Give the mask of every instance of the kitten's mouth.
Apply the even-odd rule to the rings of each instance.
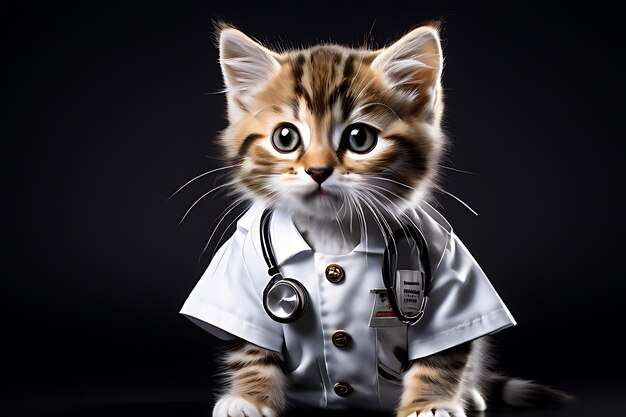
[[[306,201],[310,201],[317,198],[324,197],[330,197],[332,194],[326,190],[321,187],[317,187],[316,189],[304,195],[304,200]]]

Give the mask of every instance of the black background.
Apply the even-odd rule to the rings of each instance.
[[[224,194],[202,200],[179,227],[178,222],[190,205],[223,177],[206,176],[167,201],[169,195],[188,180],[220,164],[214,135],[225,126],[223,94],[213,94],[222,87],[210,20],[221,17],[271,45],[307,45],[330,40],[350,45],[362,44],[370,32],[375,45],[382,46],[421,22],[444,16],[446,127],[453,145],[446,165],[475,173],[466,174],[444,169],[444,186],[479,212],[478,218],[445,194],[438,195],[443,211],[482,266],[520,324],[496,335],[501,370],[559,386],[576,393],[613,383],[621,385],[625,369],[622,345],[624,289],[623,203],[624,157],[622,70],[623,41],[615,7],[598,2],[585,6],[502,2],[490,5],[471,2],[256,2],[254,6],[235,1],[212,4],[208,2],[24,2],[2,7],[5,48],[3,63],[4,132],[2,140],[3,197],[2,306],[2,400],[14,413],[99,403],[113,404],[158,401],[211,401],[214,339],[177,313],[207,264],[217,240],[200,256],[220,214],[230,201]]]

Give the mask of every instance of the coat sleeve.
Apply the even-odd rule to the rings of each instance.
[[[440,262],[434,274],[429,298],[424,317],[408,330],[408,341],[409,359],[415,359],[427,356],[513,325],[515,321],[486,276],[474,258],[456,235],[450,231]]]
[[[236,338],[240,338],[267,349],[281,353],[283,343],[283,333],[282,326],[270,318],[264,310],[260,296],[254,286],[242,254],[247,233],[238,229],[231,239],[222,246],[213,258],[209,266],[185,302],[180,312],[196,324],[217,337],[226,340]]]

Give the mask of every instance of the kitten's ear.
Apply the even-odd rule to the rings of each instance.
[[[421,109],[437,114],[442,110],[439,96],[441,92],[441,77],[443,66],[443,58],[439,35],[437,29],[429,26],[423,26],[413,30],[391,45],[381,50],[371,65],[382,73],[387,84],[393,91],[401,92]]]
[[[228,26],[221,29],[219,42],[220,48],[220,63],[228,95],[238,98],[242,103],[260,87],[266,83],[276,72],[280,67],[276,54],[264,47],[236,29]]]

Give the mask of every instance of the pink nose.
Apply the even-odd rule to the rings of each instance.
[[[309,174],[314,181],[321,185],[332,173],[333,172],[333,168],[310,168],[305,170],[306,173]]]

